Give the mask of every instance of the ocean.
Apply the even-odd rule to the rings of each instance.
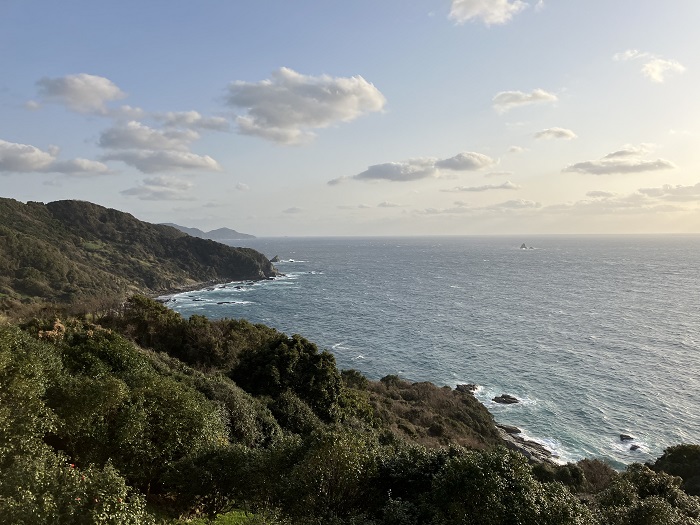
[[[392,373],[412,381],[430,381],[438,385],[479,384],[476,394],[499,422],[519,426],[527,437],[545,445],[563,462],[599,457],[619,469],[632,462],[654,461],[666,447],[681,443],[700,443],[700,236],[593,236],[362,238],[267,238],[236,241],[233,245],[253,247],[271,258],[278,255],[281,278],[258,282],[237,282],[173,296],[167,305],[187,317],[196,313],[211,318],[241,318],[271,326],[289,334],[299,333],[335,355],[339,369],[354,368],[373,380]],[[504,392],[522,400],[516,405],[499,405],[491,399]],[[620,433],[634,436],[633,442],[621,442]]]

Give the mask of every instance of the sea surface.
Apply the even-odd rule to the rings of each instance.
[[[564,462],[587,457],[605,459],[618,469],[631,462],[655,460],[670,444],[700,443],[700,236],[539,236],[533,237],[319,238],[265,238],[235,242],[281,259],[276,265],[285,275],[275,280],[233,283],[173,296],[167,305],[187,317],[193,314],[244,319],[267,324],[289,334],[299,333],[335,355],[339,368],[355,368],[373,380],[392,373],[413,381],[430,381],[439,385],[479,384],[477,395],[499,422],[520,426],[527,437],[543,443]],[[499,405],[490,400],[501,393],[512,394],[522,401],[515,405]],[[635,437],[633,443],[620,441],[621,433]],[[632,443],[641,449],[629,450]]]

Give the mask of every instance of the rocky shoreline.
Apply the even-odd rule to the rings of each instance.
[[[522,454],[528,458],[528,460],[534,463],[546,463],[556,465],[555,456],[541,444],[531,440],[527,440],[518,434],[522,433],[519,428],[506,425],[502,425],[497,423],[496,426],[506,447]]]

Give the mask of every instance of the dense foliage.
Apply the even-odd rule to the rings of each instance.
[[[251,249],[229,247],[213,241],[191,237],[172,227],[145,223],[126,213],[81,201],[59,201],[46,204],[31,202],[25,204],[9,199],[0,198],[0,298],[6,307],[38,300],[64,303],[79,302],[92,309],[103,309],[114,298],[122,298],[128,293],[150,291],[160,292],[201,282],[265,278],[275,274],[274,268],[264,256]]]
[[[102,523],[129,524],[152,523],[322,524],[352,525],[561,524],[700,524],[700,499],[684,491],[697,474],[697,445],[672,447],[652,467],[633,465],[621,475],[595,459],[563,466],[529,464],[524,456],[500,446],[491,416],[468,394],[424,383],[411,384],[392,375],[374,383],[354,371],[338,372],[332,355],[299,336],[287,336],[265,326],[230,320],[184,319],[156,302],[142,297],[132,297],[121,311],[99,321],[44,319],[0,327],[0,520],[4,523]]]

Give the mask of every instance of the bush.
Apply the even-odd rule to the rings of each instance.
[[[681,477],[683,481],[681,488],[691,495],[700,496],[700,445],[684,444],[668,447],[662,455],[651,467],[657,472],[665,472],[671,475]]]

